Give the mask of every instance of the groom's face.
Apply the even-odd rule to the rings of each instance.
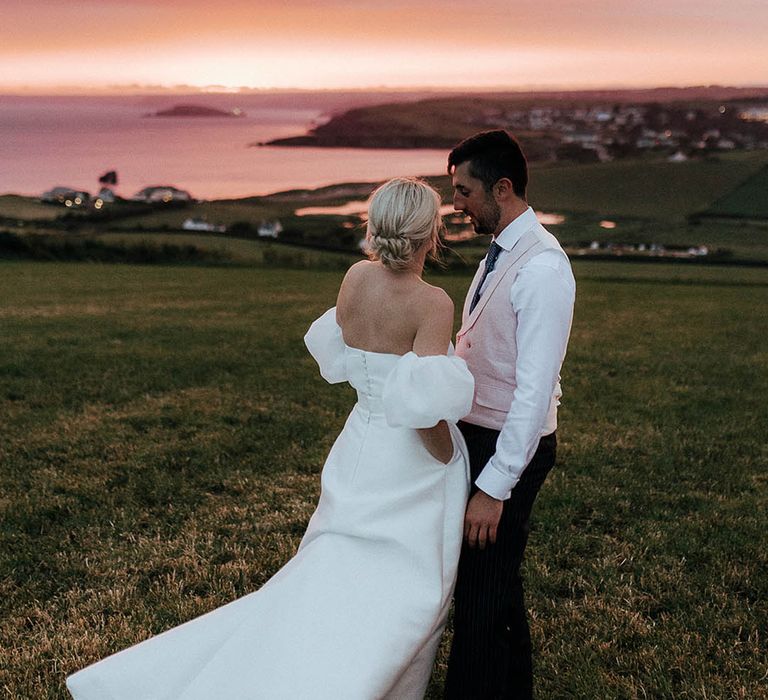
[[[477,234],[497,234],[501,217],[501,210],[493,195],[486,190],[482,182],[470,174],[470,162],[467,161],[456,166],[452,176],[454,209],[462,212],[469,217],[474,229]]]

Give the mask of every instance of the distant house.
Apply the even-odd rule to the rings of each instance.
[[[153,203],[188,202],[192,200],[190,193],[172,186],[151,186],[143,189],[136,193],[131,199],[137,201]]]
[[[591,121],[599,123],[607,123],[613,120],[613,112],[607,109],[603,108],[596,108],[591,111],[589,116]]]
[[[563,143],[579,143],[583,145],[599,143],[599,135],[592,132],[575,132],[563,136]]]
[[[688,156],[683,152],[678,150],[672,155],[667,158],[668,162],[676,163],[685,162],[689,160]]]
[[[41,194],[41,201],[46,202],[62,204],[68,207],[78,207],[87,205],[90,200],[90,193],[65,186],[57,186]]]
[[[188,231],[224,233],[226,231],[226,227],[222,225],[211,224],[203,219],[195,218],[187,218],[182,225],[182,229]]]
[[[99,199],[106,203],[113,203],[115,200],[115,193],[111,188],[107,187],[102,187],[96,196]]]
[[[257,230],[259,237],[266,237],[277,238],[279,234],[284,230],[279,220],[273,221],[261,221]]]

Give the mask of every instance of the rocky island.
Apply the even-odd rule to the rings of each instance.
[[[152,113],[146,116],[157,117],[214,117],[235,118],[244,117],[245,113],[238,108],[230,110],[222,110],[215,108],[200,105],[184,104],[180,104],[168,109],[162,110]]]

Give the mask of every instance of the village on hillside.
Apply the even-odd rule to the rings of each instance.
[[[768,149],[768,104],[745,105],[727,104],[698,106],[651,103],[647,104],[601,104],[589,106],[543,106],[517,109],[487,108],[471,122],[479,128],[503,128],[513,131],[539,131],[554,135],[560,141],[554,152],[557,160],[574,160],[580,162],[605,161],[652,152],[665,152],[671,161],[680,161],[714,152],[741,150]]]

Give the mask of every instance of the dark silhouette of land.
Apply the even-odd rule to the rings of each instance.
[[[159,117],[212,117],[235,118],[246,116],[241,110],[223,110],[211,107],[201,105],[185,104],[180,104],[168,109],[160,110],[146,116]]]
[[[768,87],[744,88],[707,86],[703,87],[611,90],[472,93],[360,107],[333,114],[327,122],[315,126],[303,135],[277,139],[261,145],[372,148],[449,148],[466,136],[481,129],[508,128],[520,137],[531,160],[588,160],[636,155],[637,151],[658,146],[702,151],[710,148],[712,143],[700,148],[693,145],[713,138],[727,149],[732,141],[738,149],[742,134],[745,148],[761,148],[763,125],[739,123],[738,115],[751,104],[768,108]],[[564,146],[567,158],[557,158],[557,150]],[[664,132],[671,130],[678,135],[674,139]]]

